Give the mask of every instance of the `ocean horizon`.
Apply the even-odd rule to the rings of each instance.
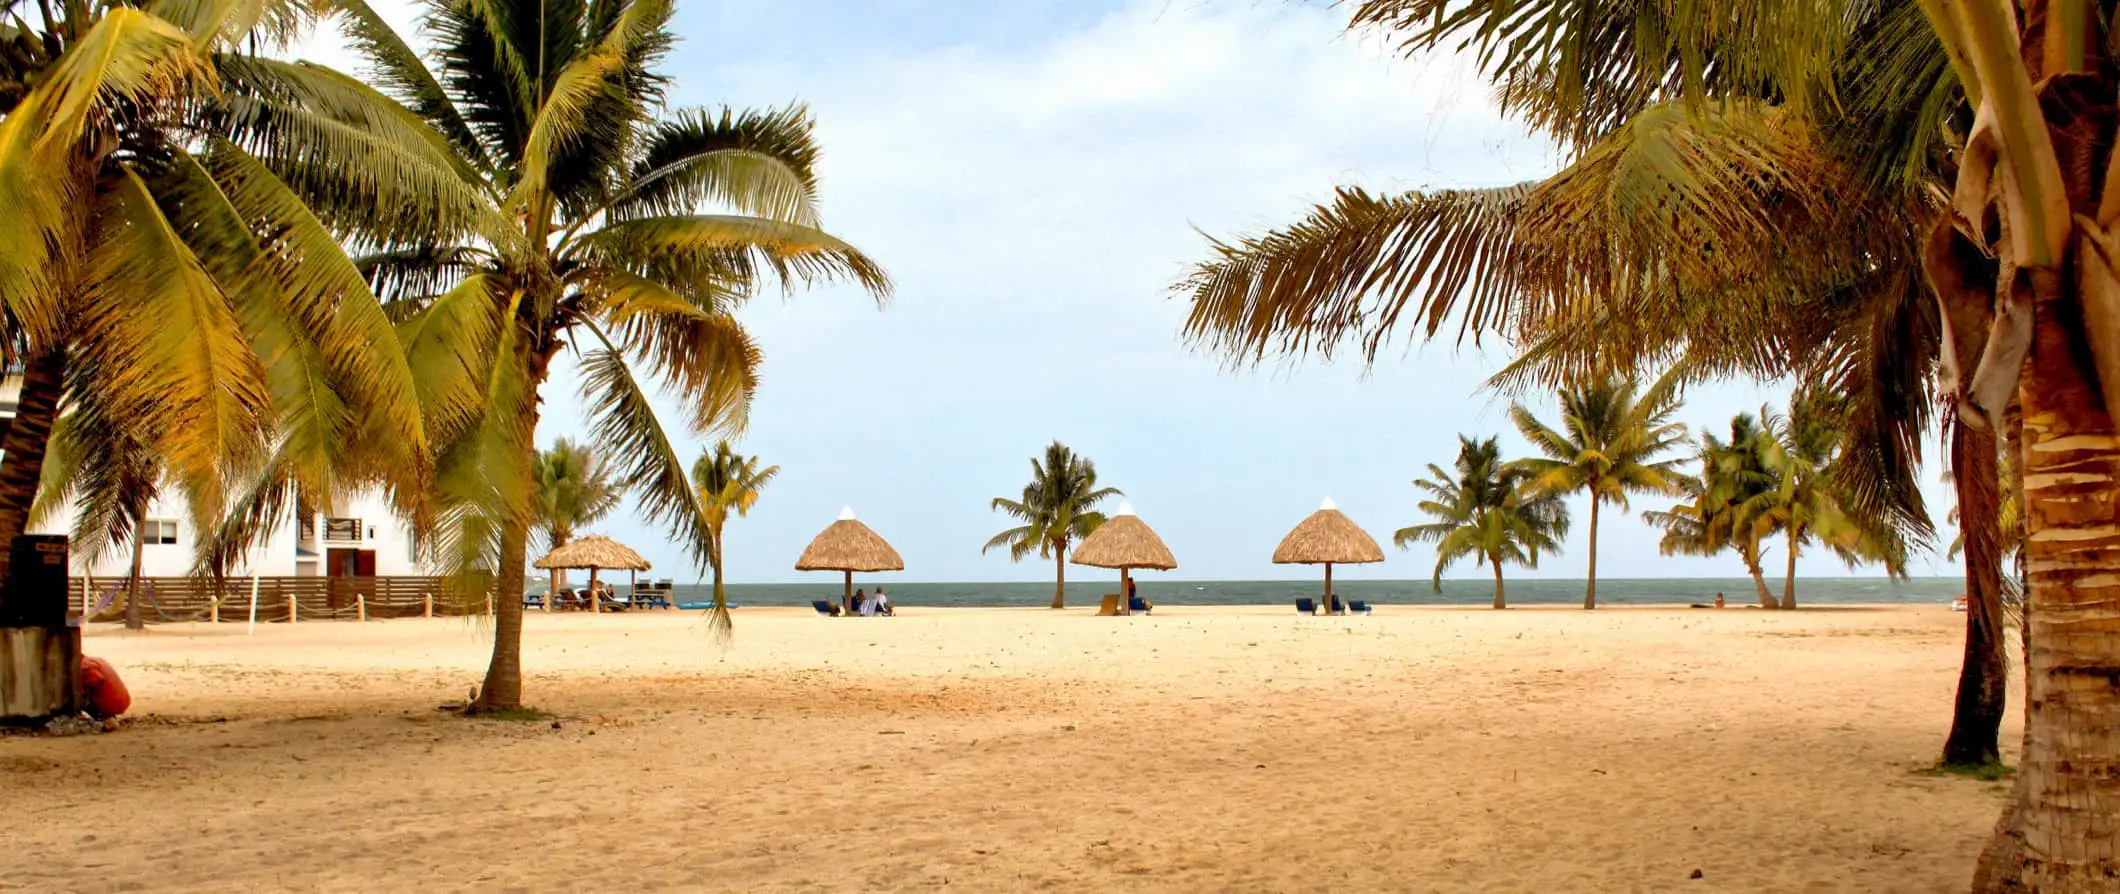
[[[1024,607],[1048,605],[1055,589],[1051,582],[917,582],[874,576],[856,578],[857,588],[884,587],[894,603],[906,606],[963,607]],[[1912,579],[1799,577],[1796,582],[1798,604],[1889,604],[1948,603],[1963,591],[1962,578],[1942,577]],[[1139,594],[1154,603],[1173,605],[1252,605],[1277,603],[1322,593],[1322,580],[1182,581],[1152,578],[1138,579]],[[1757,603],[1753,582],[1747,577],[1730,578],[1615,578],[1598,580],[1598,603],[1614,605],[1681,604],[1712,601],[1721,592],[1730,606]],[[1383,605],[1489,605],[1493,595],[1491,579],[1444,579],[1440,593],[1432,590],[1428,580],[1335,580],[1334,591],[1343,598]],[[802,583],[726,583],[727,599],[740,605],[805,606],[814,600],[838,598],[844,590],[839,575]],[[1504,581],[1507,600],[1512,605],[1580,605],[1586,582],[1581,579],[1528,579]],[[1118,592],[1117,578],[1068,581],[1067,598],[1069,605],[1095,605],[1103,594]],[[679,582],[674,587],[678,601],[711,600],[711,584]],[[1769,589],[1778,597],[1781,593],[1781,579],[1769,577]],[[587,578],[577,571],[569,584],[580,586]],[[541,592],[543,582],[533,579],[531,590]],[[621,575],[613,582],[623,591],[626,579]]]

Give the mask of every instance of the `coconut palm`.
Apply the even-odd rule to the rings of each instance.
[[[1582,490],[1590,495],[1587,580],[1584,609],[1595,609],[1597,555],[1600,507],[1608,501],[1627,511],[1629,494],[1674,494],[1677,489],[1679,459],[1657,460],[1685,440],[1684,426],[1671,420],[1679,408],[1676,377],[1666,375],[1642,394],[1634,381],[1610,377],[1560,390],[1561,430],[1543,424],[1521,404],[1513,406],[1510,415],[1518,430],[1546,457],[1521,459],[1512,464],[1527,475],[1526,487],[1541,494],[1564,494]]]
[[[344,0],[342,21],[373,67],[369,78],[416,115],[425,142],[376,160],[446,180],[422,196],[301,179],[365,253],[356,262],[398,317],[438,448],[435,494],[440,536],[432,547],[460,570],[495,569],[501,594],[520,593],[533,511],[534,450],[541,389],[563,347],[577,351],[591,439],[615,461],[616,472],[646,518],[669,525],[705,568],[713,539],[683,462],[652,407],[643,375],[660,381],[695,433],[742,430],[761,352],[731,312],[763,284],[852,279],[880,297],[889,288],[882,270],[861,252],[818,228],[814,130],[806,110],[677,110],[658,117],[667,79],[658,68],[671,44],[668,0],[633,0],[589,5],[551,0],[497,5],[473,0],[437,0],[423,19],[434,70],[360,0]],[[519,599],[496,599],[495,650],[475,710],[507,709],[521,704]],[[416,209],[380,221],[371,209],[395,202]],[[347,104],[348,114],[383,115],[386,111]]]
[[[69,540],[69,550],[92,567],[115,545],[131,541],[132,557],[125,591],[125,627],[136,630],[145,627],[141,602],[144,549],[144,523],[150,506],[160,494],[167,459],[133,426],[115,422],[90,406],[79,406],[53,423],[37,496],[26,523],[37,527],[68,503],[78,508]]]
[[[577,531],[606,517],[618,506],[622,494],[606,459],[592,446],[561,437],[552,448],[538,453],[535,473],[536,527],[547,536],[547,550],[557,549],[572,540]]]
[[[1764,458],[1764,443],[1772,437],[1752,414],[1737,414],[1730,423],[1727,440],[1702,432],[1695,458],[1701,469],[1699,476],[1679,481],[1685,500],[1666,511],[1644,513],[1645,521],[1666,531],[1659,545],[1662,554],[1712,556],[1727,550],[1736,552],[1754,583],[1762,608],[1780,607],[1765,583],[1762,566],[1762,539],[1776,531],[1771,518],[1743,513],[1745,503],[1773,490],[1777,483]]]
[[[412,483],[425,469],[425,440],[414,386],[387,316],[345,256],[334,233],[272,170],[270,160],[298,152],[347,164],[354,160],[305,144],[302,129],[326,126],[325,115],[282,109],[274,127],[261,126],[261,110],[288,95],[358,89],[336,72],[248,55],[281,44],[307,24],[311,5],[206,0],[188,3],[4,4],[8,24],[0,27],[0,194],[0,358],[23,369],[19,410],[0,445],[0,543],[23,531],[60,405],[82,418],[79,429],[105,445],[126,441],[129,455],[153,456],[163,481],[184,495],[199,531],[216,531],[231,492],[246,500],[261,485],[324,494],[366,482]],[[387,143],[401,136],[382,122],[331,121],[349,139]],[[330,166],[318,175],[343,181],[391,174]]]
[[[1415,480],[1414,485],[1431,496],[1418,506],[1438,521],[1399,529],[1393,542],[1403,550],[1418,542],[1436,542],[1437,560],[1431,583],[1439,593],[1442,573],[1459,559],[1472,556],[1476,563],[1491,566],[1494,579],[1494,609],[1506,608],[1502,565],[1506,562],[1536,569],[1541,553],[1558,553],[1570,523],[1564,500],[1556,493],[1533,487],[1530,474],[1519,466],[1501,460],[1496,440],[1475,441],[1462,435],[1454,475],[1430,463],[1429,477]]]
[[[730,511],[743,518],[756,505],[763,488],[781,471],[778,465],[761,467],[759,457],[737,453],[726,440],[717,443],[712,452],[703,451],[692,467],[691,476],[712,540],[708,554],[713,576],[713,595],[716,619],[725,618],[724,572],[725,544],[723,533]]]
[[[1804,546],[1820,538],[1852,565],[1868,561],[1882,561],[1895,577],[1904,574],[1905,546],[1888,526],[1867,521],[1848,509],[1830,471],[1839,454],[1843,420],[1830,394],[1815,388],[1801,388],[1793,395],[1787,415],[1762,408],[1763,436],[1755,440],[1759,460],[1770,486],[1734,507],[1739,518],[1754,521],[1753,527],[1777,530],[1785,537],[1785,579],[1779,609],[1795,609],[1796,561]]]
[[[1055,561],[1056,587],[1051,609],[1064,609],[1066,554],[1075,542],[1090,535],[1107,520],[1105,515],[1094,508],[1106,499],[1124,495],[1117,488],[1098,488],[1095,465],[1057,440],[1047,447],[1044,456],[1031,458],[1033,474],[1020,499],[994,498],[990,507],[1024,523],[997,534],[984,545],[981,553],[1007,547],[1012,561],[1020,561],[1033,553]]]

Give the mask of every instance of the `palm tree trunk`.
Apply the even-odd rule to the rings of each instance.
[[[710,557],[713,580],[712,596],[715,612],[724,611],[726,603],[725,598],[723,569],[724,565],[724,555],[722,551],[722,532],[717,528],[712,534],[714,541],[714,548]]]
[[[1782,610],[1794,610],[1797,606],[1795,592],[1795,580],[1797,559],[1803,528],[1792,520],[1788,528],[1784,589],[1779,605]]]
[[[1500,561],[1490,556],[1490,563],[1492,567],[1494,579],[1494,599],[1492,605],[1492,609],[1506,609],[1506,604],[1503,577]]]
[[[2015,867],[1981,866],[1981,875],[2045,892],[2109,891],[2120,872],[2120,841],[2113,824],[2120,811],[2120,576],[2112,570],[2120,546],[2120,438],[2087,366],[2090,355],[2081,339],[2081,307],[2073,285],[2051,270],[2033,270],[2033,343],[2022,380],[2024,489],[2030,571],[2026,743],[2015,798],[2021,825],[2021,855]],[[1998,840],[2015,833],[1998,825]]]
[[[1748,571],[1755,585],[1756,591],[1762,607],[1768,609],[1777,609],[1779,604],[1765,583],[1759,557],[1758,542],[1755,540],[1745,547],[1742,554]]]
[[[1590,611],[1596,607],[1596,585],[1597,549],[1601,501],[1593,491],[1590,512],[1590,519],[1588,535],[1588,564],[1586,592],[1583,608]]]
[[[141,603],[142,594],[144,554],[144,536],[145,506],[131,506],[133,533],[133,551],[126,591],[125,628],[132,630],[145,629]]]
[[[481,691],[471,710],[481,712],[516,709],[522,706],[521,639],[528,542],[532,530],[530,505],[526,502],[508,508],[509,516],[502,525],[499,565],[493,584],[497,590],[493,595],[494,648]],[[537,393],[545,378],[555,346],[533,350],[525,359],[527,370],[526,394],[520,411],[524,417],[521,429],[525,442],[516,447],[518,481],[526,483],[534,480],[535,446],[530,440],[540,416]]]
[[[1984,427],[1958,420],[1951,427],[1951,466],[1964,545],[1967,608],[1965,647],[1955,698],[1953,721],[1943,749],[1942,764],[1975,768],[1999,762],[1999,731],[2007,701],[2008,668],[2004,641],[1999,530],[1998,456],[1995,434]]]
[[[54,350],[29,359],[25,368],[15,416],[0,444],[0,521],[0,582],[6,581],[13,539],[24,532],[29,511],[36,495],[48,441],[64,386],[65,356],[63,350]]]
[[[1067,545],[1060,545],[1055,551],[1056,573],[1056,587],[1054,596],[1049,607],[1056,610],[1065,608],[1065,557]]]

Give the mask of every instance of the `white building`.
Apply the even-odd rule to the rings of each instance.
[[[433,573],[416,560],[410,529],[392,510],[378,491],[343,499],[330,515],[302,510],[276,525],[271,535],[228,572],[236,576],[417,576]],[[142,527],[142,573],[150,577],[188,576],[193,569],[200,532],[195,530],[185,500],[173,493],[154,502]],[[111,545],[92,567],[76,552],[73,573],[117,577],[130,573],[132,544]],[[0,379],[0,417],[12,418],[18,403],[21,380],[17,374]],[[70,506],[30,530],[33,534],[70,534],[77,514]]]

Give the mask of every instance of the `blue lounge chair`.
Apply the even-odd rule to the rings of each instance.
[[[1152,613],[1152,606],[1145,600],[1138,596],[1131,596],[1128,601],[1128,611],[1131,613],[1148,614]]]
[[[631,602],[628,598],[610,597],[600,597],[598,606],[604,611],[625,611],[631,607]]]
[[[1347,604],[1350,611],[1354,613],[1365,614],[1372,614],[1372,609],[1365,601],[1349,601]]]
[[[815,610],[821,615],[830,616],[836,616],[840,615],[840,608],[838,604],[834,602],[823,600],[813,600],[812,605]]]
[[[1329,615],[1343,615],[1348,613],[1348,606],[1335,594],[1328,599],[1324,600],[1328,607],[1325,613]]]
[[[1300,614],[1306,614],[1315,615],[1317,610],[1315,600],[1308,598],[1298,598],[1294,599],[1296,611]]]
[[[523,604],[525,609],[542,609],[544,604],[544,598],[543,594],[525,594]]]

